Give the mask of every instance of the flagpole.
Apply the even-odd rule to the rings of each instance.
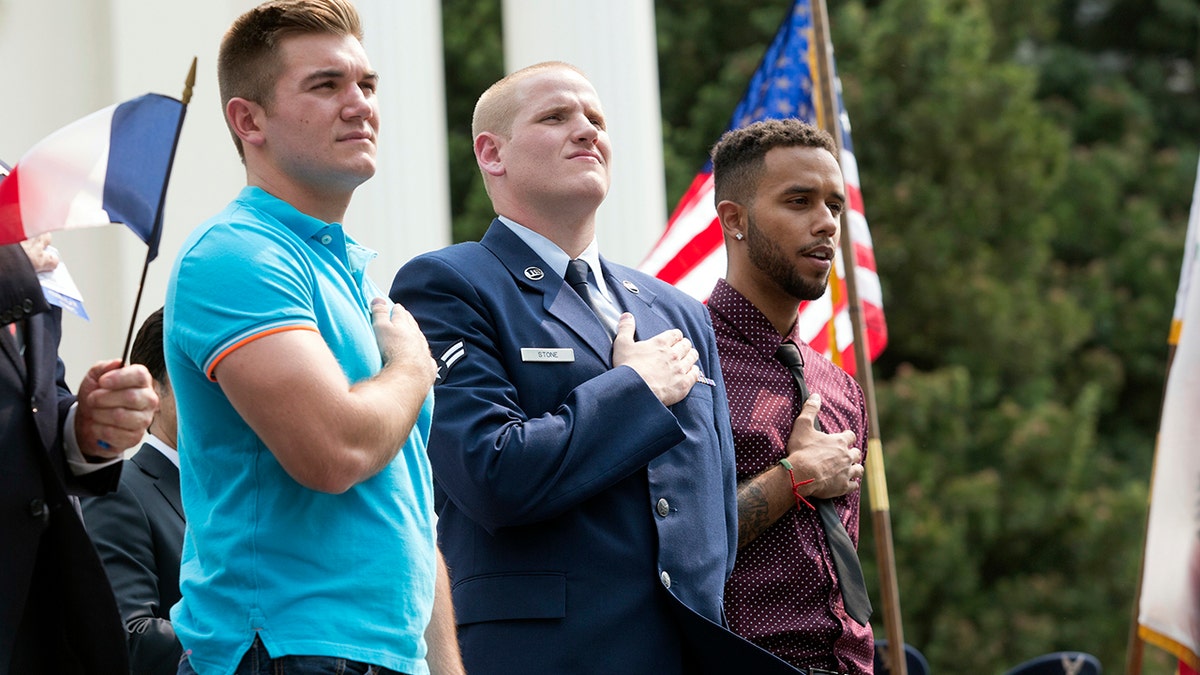
[[[197,57],[193,57],[181,99],[182,107],[176,129],[170,157],[167,164],[167,172],[164,178],[152,235],[147,245],[146,253],[125,342],[122,352],[122,365],[128,364],[132,340],[149,267],[153,255],[157,255],[157,247],[160,240],[166,192],[182,126],[188,105],[192,96],[196,75]]]
[[[1126,675],[1141,675],[1143,663],[1144,645],[1139,634],[1139,611],[1145,563],[1146,535],[1149,529],[1149,494],[1148,492],[1147,507],[1147,512],[1144,520],[1142,552],[1140,557],[1135,592],[1132,605],[1131,622],[1128,638],[1125,671]],[[1153,484],[1153,475],[1157,467],[1152,467],[1151,478],[1151,487]],[[1154,457],[1157,459],[1157,450]]]
[[[907,675],[902,621],[897,580],[888,495],[869,347],[857,286],[855,248],[848,220],[848,210],[843,210],[841,218],[841,249],[847,293],[848,310],[853,333],[856,377],[863,390],[869,425],[867,444],[867,486],[877,553],[883,609],[883,620],[888,641],[889,672],[895,675]],[[837,146],[839,163],[843,146],[839,108],[835,90],[832,43],[827,16],[825,0],[813,0],[812,7],[815,46],[817,50],[817,66],[820,79],[820,108],[824,114],[819,116],[822,125],[833,137]],[[835,343],[831,348],[836,352],[838,347]]]

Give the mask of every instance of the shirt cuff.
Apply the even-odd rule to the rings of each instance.
[[[72,404],[64,423],[63,438],[63,446],[65,459],[73,475],[82,476],[108,467],[123,460],[121,455],[106,461],[93,463],[86,460],[79,446],[75,428],[75,421],[78,402]]]

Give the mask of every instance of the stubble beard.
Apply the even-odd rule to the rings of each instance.
[[[757,227],[753,215],[748,215],[747,240],[747,252],[750,263],[762,272],[786,294],[800,301],[810,301],[818,299],[824,294],[828,281],[828,274],[816,281],[799,274],[788,254],[775,242],[761,232]]]

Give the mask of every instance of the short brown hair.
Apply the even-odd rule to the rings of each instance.
[[[511,137],[512,125],[519,107],[519,102],[516,97],[516,85],[521,81],[540,72],[557,69],[564,69],[573,71],[583,76],[582,71],[570,64],[558,61],[548,61],[535,64],[513,72],[490,86],[478,99],[472,116],[472,139],[485,131],[501,135],[506,138]]]
[[[218,82],[223,112],[231,98],[243,98],[269,108],[272,101],[274,84],[280,74],[279,43],[286,37],[299,34],[325,34],[353,36],[361,42],[363,38],[361,21],[355,7],[347,0],[269,0],[243,14],[235,20],[222,39],[218,56]],[[241,139],[230,129],[240,156],[244,156]]]
[[[756,184],[765,168],[765,156],[772,148],[801,146],[828,150],[836,159],[838,154],[835,142],[827,132],[795,118],[760,121],[725,133],[713,148],[712,157],[714,184],[714,198],[717,203],[727,200],[748,205],[756,191]]]

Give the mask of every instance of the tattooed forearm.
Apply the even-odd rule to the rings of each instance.
[[[750,479],[739,484],[737,491],[738,515],[738,547],[741,548],[755,539],[775,521],[770,517],[769,500],[767,490],[754,479]]]

